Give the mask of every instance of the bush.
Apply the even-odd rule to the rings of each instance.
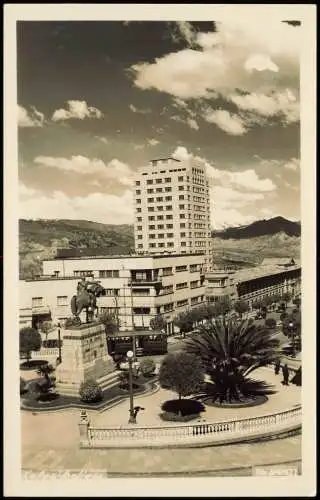
[[[283,321],[288,317],[288,313],[284,312],[282,314],[281,312],[280,319],[282,321]]]
[[[25,327],[20,330],[20,347],[19,345],[20,354],[25,354],[28,363],[30,360],[32,351],[39,351],[41,347],[41,336],[39,332],[35,328],[29,327]]]
[[[204,405],[200,402],[196,400],[192,399],[183,399],[179,400],[175,399],[176,400],[169,400],[163,403],[161,409],[165,412],[173,413],[175,414],[179,414],[183,416],[199,414],[201,412],[205,411]]]
[[[199,414],[180,415],[175,413],[168,412],[164,412],[160,414],[160,418],[164,421],[183,422],[187,422],[194,419],[199,418]]]
[[[156,367],[155,362],[150,358],[145,358],[147,359],[142,359],[140,363],[140,370],[142,374],[142,375],[147,377],[153,375],[154,372]]]
[[[82,383],[79,390],[79,393],[81,401],[89,403],[92,403],[101,401],[103,397],[102,389],[99,386],[96,381],[92,379],[88,379],[87,381],[83,382]]]
[[[182,351],[178,351],[167,354],[163,360],[160,368],[159,377],[160,386],[165,389],[172,390],[177,393],[180,399],[183,397],[197,393],[202,387],[204,380],[204,368],[201,359],[193,354]]]
[[[273,318],[267,318],[265,321],[266,326],[271,329],[274,329],[276,326],[276,320]]]

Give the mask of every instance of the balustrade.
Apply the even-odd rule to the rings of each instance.
[[[144,444],[152,444],[153,441],[168,442],[183,440],[190,438],[191,442],[206,437],[210,439],[217,440],[226,436],[234,437],[250,435],[260,431],[271,431],[277,427],[281,428],[294,423],[297,427],[301,424],[302,410],[300,405],[299,407],[267,415],[241,419],[210,423],[185,424],[159,427],[139,427],[120,429],[122,428],[95,428],[88,425],[87,436],[89,446],[93,447],[100,444],[107,443],[112,445],[112,442],[121,442],[125,444],[134,442]]]

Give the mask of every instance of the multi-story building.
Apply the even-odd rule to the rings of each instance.
[[[167,334],[174,333],[173,319],[180,313],[205,302],[205,294],[203,268],[204,256],[199,254],[110,256],[72,257],[69,250],[66,256],[43,261],[43,274],[32,279],[20,281],[20,325],[25,326],[49,319],[55,322],[62,321],[71,316],[70,300],[76,293],[78,281],[83,277],[100,281],[106,292],[105,296],[97,298],[98,312],[114,312],[119,321],[120,330],[148,329],[152,318],[159,314],[167,321]]]
[[[212,263],[212,245],[210,215],[210,207],[209,186],[204,166],[192,160],[181,161],[170,157],[151,161],[149,165],[139,169],[135,177],[134,197],[135,201],[134,227],[135,249],[137,254],[190,254],[205,254],[205,270],[211,269]]]
[[[267,296],[278,295],[282,295],[288,291],[294,297],[299,296],[301,292],[301,268],[299,263],[292,259],[265,259],[260,266],[238,270],[234,269],[214,269],[206,275],[206,296],[208,301],[216,301],[223,297],[227,297],[232,301],[239,300],[243,300],[247,301],[250,307],[257,300]]]

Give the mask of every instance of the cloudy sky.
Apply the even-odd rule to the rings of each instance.
[[[254,220],[279,215],[295,220],[300,220],[300,154],[299,67],[300,23],[251,21],[246,18],[221,22],[178,22],[62,21],[18,22],[17,27],[19,176],[20,180],[20,205],[19,214],[21,218],[59,218],[84,219],[113,224],[133,223],[132,176],[136,169],[155,158],[173,155],[179,158],[197,157],[205,163],[211,186],[213,228],[245,224]]]

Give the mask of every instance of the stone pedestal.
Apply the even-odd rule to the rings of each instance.
[[[81,383],[89,379],[95,379],[102,389],[108,388],[118,384],[118,374],[115,370],[115,365],[112,359],[108,354],[106,341],[105,328],[102,324],[92,323],[94,324],[84,324],[78,327],[73,327],[63,331],[62,362],[56,369],[56,388],[58,393],[66,395],[73,395],[78,396]]]

